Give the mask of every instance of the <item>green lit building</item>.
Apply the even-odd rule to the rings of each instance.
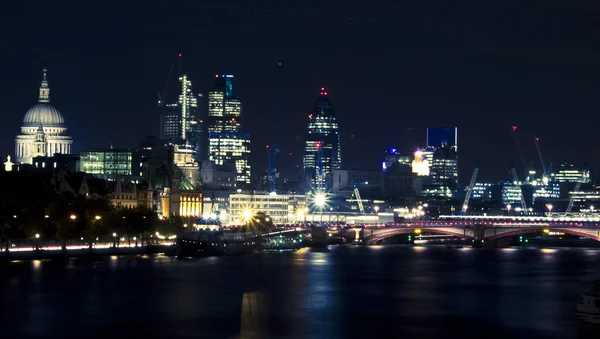
[[[126,176],[141,177],[141,165],[136,152],[128,149],[114,149],[95,149],[82,151],[80,155],[80,167],[81,171],[102,178],[109,179],[113,179],[117,176]]]

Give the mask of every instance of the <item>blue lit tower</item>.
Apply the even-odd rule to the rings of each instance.
[[[341,148],[339,128],[335,113],[332,106],[325,88],[321,88],[320,94],[311,113],[309,113],[308,118],[303,164],[304,174],[311,183],[313,189],[319,190],[331,188],[331,175],[333,170],[341,168]]]

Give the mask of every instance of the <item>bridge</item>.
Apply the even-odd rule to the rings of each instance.
[[[554,217],[532,216],[441,216],[436,219],[418,219],[397,223],[392,223],[376,225],[359,225],[351,229],[346,229],[341,232],[345,235],[354,237],[356,243],[373,244],[385,239],[401,234],[431,234],[448,235],[472,241],[475,247],[484,246],[496,246],[500,239],[527,234],[556,232],[584,237],[600,241],[600,217]]]

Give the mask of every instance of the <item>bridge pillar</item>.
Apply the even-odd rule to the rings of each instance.
[[[353,230],[355,234],[353,242],[355,244],[364,244],[364,236],[365,230],[361,228],[354,228]]]
[[[319,248],[328,246],[327,245],[327,240],[328,238],[327,229],[323,227],[312,226],[311,229],[311,247],[315,247]]]
[[[483,247],[485,238],[485,227],[482,225],[474,225],[473,228],[473,236],[472,247],[477,248]]]

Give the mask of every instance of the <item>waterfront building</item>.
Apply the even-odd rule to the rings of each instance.
[[[219,166],[227,166],[236,171],[236,179],[239,184],[250,184],[251,180],[251,168],[249,163],[250,149],[250,134],[242,131],[243,112],[241,101],[237,95],[234,84],[234,76],[230,74],[217,75],[216,78],[215,87],[210,90],[208,94],[208,115],[207,119],[208,141],[208,160],[212,161]]]
[[[306,195],[273,194],[231,194],[229,200],[229,225],[243,225],[247,221],[245,216],[250,210],[250,215],[261,212],[270,217],[273,223],[277,225],[292,223],[296,222],[299,214],[304,213],[306,205]]]
[[[25,164],[33,164],[33,156],[52,156],[55,154],[71,154],[72,138],[66,134],[67,130],[65,125],[63,116],[55,107],[50,104],[50,90],[47,79],[47,71],[44,67],[43,72],[43,77],[39,91],[38,103],[30,108],[26,113],[24,117],[21,129],[21,134],[16,137],[15,142],[15,162]]]
[[[314,190],[323,191],[332,187],[331,179],[332,171],[336,169],[340,169],[342,164],[340,134],[337,119],[333,108],[325,88],[321,88],[320,94],[314,106],[312,111],[308,116],[308,122],[305,143],[303,163],[304,174]]]
[[[225,223],[229,222],[229,218],[228,214],[229,208],[230,192],[226,190],[205,190],[203,195],[202,218],[208,220],[213,220],[218,219],[222,222]]]

